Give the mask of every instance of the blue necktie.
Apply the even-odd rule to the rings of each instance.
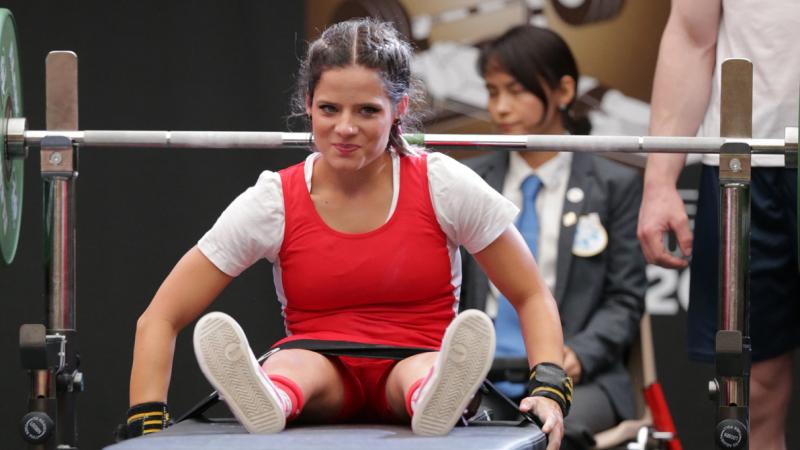
[[[515,309],[502,293],[497,299],[498,309],[495,321],[496,335],[496,357],[526,357],[526,351],[522,337],[519,319]],[[537,244],[539,232],[539,222],[535,206],[536,196],[542,185],[541,180],[535,175],[530,175],[523,182],[521,186],[523,197],[522,209],[517,222],[517,226],[534,257],[537,255]],[[526,383],[497,382],[496,385],[500,391],[512,398],[521,397],[525,391]]]

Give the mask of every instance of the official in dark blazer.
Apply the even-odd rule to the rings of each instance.
[[[563,370],[575,381],[575,393],[571,411],[565,420],[565,435],[561,449],[588,449],[594,446],[593,435],[635,415],[632,386],[625,364],[629,349],[638,336],[647,285],[644,259],[635,233],[643,181],[638,171],[600,157],[581,153],[517,153],[495,152],[464,161],[493,187],[523,208],[535,202],[539,231],[535,241],[541,273],[557,301],[565,338]],[[573,112],[578,71],[572,54],[565,42],[551,30],[526,25],[513,28],[481,49],[478,68],[485,81],[489,96],[488,109],[493,123],[502,132],[508,134],[588,134],[591,127],[587,119],[577,119]],[[492,314],[505,299],[499,299],[478,264],[464,251],[461,308],[478,308]],[[533,200],[525,200],[521,185],[532,174],[542,181]],[[498,322],[498,340],[502,333]]]
[[[644,308],[644,297],[647,286],[644,260],[635,234],[642,189],[641,178],[635,170],[596,156],[574,153],[566,192],[583,192],[583,198],[577,202],[564,199],[557,249],[556,281],[553,293],[558,305],[565,337],[565,345],[574,351],[581,365],[582,373],[579,386],[593,384],[600,386],[609,398],[620,419],[632,418],[635,411],[631,382],[625,367],[627,351],[638,336],[639,324]],[[586,216],[596,212],[608,236],[608,243],[601,253],[588,257],[576,256],[573,251],[577,222],[571,223],[563,218]],[[489,289],[488,279],[476,262],[463,251],[463,275],[460,307],[485,310]],[[509,153],[500,152],[462,161],[480,175],[495,189],[502,193],[509,162]],[[576,393],[576,404],[581,400]]]

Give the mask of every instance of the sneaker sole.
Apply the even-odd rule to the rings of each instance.
[[[430,436],[440,436],[448,434],[462,415],[473,396],[484,380],[492,364],[495,345],[495,335],[492,321],[483,313],[476,310],[468,310],[458,315],[445,334],[436,364],[440,365],[430,381],[432,385],[417,405],[412,420],[412,429],[415,434]]]
[[[232,413],[248,432],[265,434],[278,432],[284,429],[286,421],[279,399],[272,393],[250,348],[246,337],[240,326],[228,315],[218,312],[212,312],[201,318],[194,329],[193,342],[198,363],[203,373],[211,384],[225,400]]]

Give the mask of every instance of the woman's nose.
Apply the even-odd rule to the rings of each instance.
[[[511,108],[511,104],[509,96],[503,93],[497,95],[495,102],[495,107],[496,111],[500,114],[506,114],[510,112]]]
[[[343,115],[341,119],[337,124],[335,130],[338,134],[345,135],[352,135],[357,133],[358,127],[354,124],[349,115]]]

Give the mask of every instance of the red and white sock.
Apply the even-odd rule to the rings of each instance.
[[[281,401],[284,413],[288,421],[292,420],[301,414],[304,404],[304,398],[302,392],[295,382],[284,376],[272,374],[265,376]]]
[[[406,409],[409,417],[412,417],[417,404],[427,390],[425,387],[429,384],[427,383],[434,371],[432,367],[428,374],[424,377],[419,379],[413,383],[407,392],[405,397]]]

